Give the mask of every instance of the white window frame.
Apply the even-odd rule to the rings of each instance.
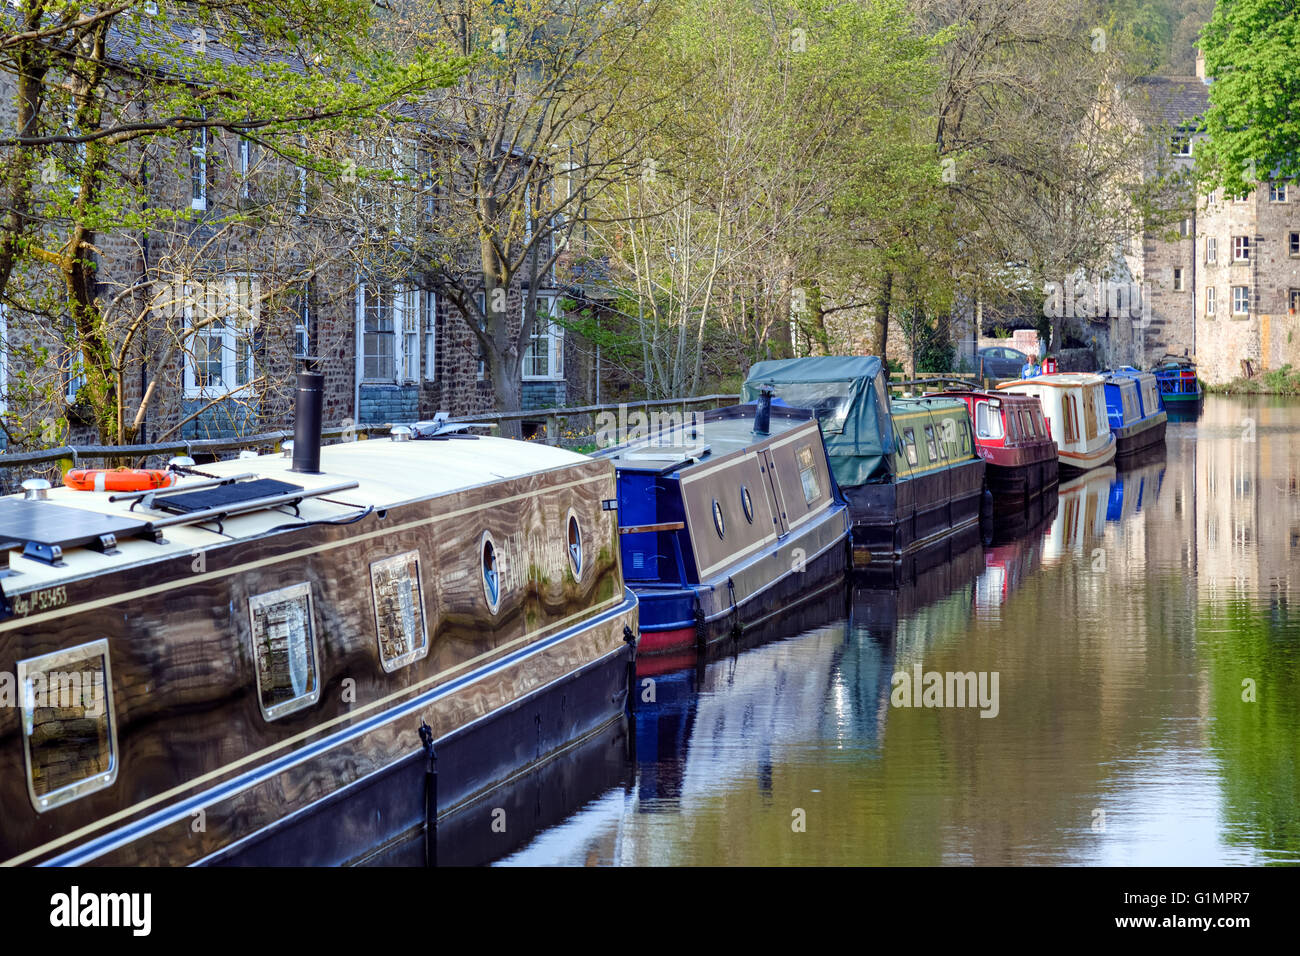
[[[302,284],[297,295],[294,324],[294,354],[295,358],[311,355],[311,316],[310,281]]]
[[[434,291],[423,291],[420,297],[420,333],[423,337],[424,381],[436,381],[437,335],[437,297]]]
[[[1217,302],[1217,291],[1215,286],[1207,286],[1205,292],[1205,315],[1210,316],[1215,315]]]
[[[1232,236],[1233,246],[1233,263],[1244,263],[1250,261],[1251,242],[1249,236]]]
[[[1172,138],[1173,155],[1180,157],[1188,157],[1192,156],[1192,136],[1191,132],[1177,131]]]
[[[215,277],[205,282],[186,283],[183,305],[186,347],[184,358],[184,394],[186,398],[216,398],[246,395],[251,389],[256,376],[256,342],[252,340],[260,317],[260,282],[255,274],[229,274]],[[222,340],[221,385],[198,384],[195,348],[199,336],[214,338],[214,329]],[[220,309],[231,306],[222,319],[196,330],[194,325],[201,296],[205,305]],[[239,351],[241,337],[249,339],[244,371],[245,383],[238,384],[240,360]],[[239,314],[239,283],[248,283],[247,315]]]
[[[241,175],[241,183],[239,189],[239,195],[241,199],[248,199],[250,195],[250,187],[249,178],[252,166],[252,142],[246,137],[241,136],[238,145],[238,153]]]
[[[564,370],[564,328],[554,321],[559,297],[557,293],[538,293],[536,297],[536,315],[529,343],[521,364],[521,376],[523,381],[563,381],[565,377]],[[547,369],[545,373],[528,372],[534,351],[542,340],[546,342]],[[526,309],[527,296],[521,307],[521,320]]]
[[[1293,231],[1288,234],[1288,254],[1293,257],[1300,256],[1300,232]]]
[[[1181,219],[1178,226],[1178,235],[1182,238],[1190,237],[1192,233],[1191,219],[1186,217]]]
[[[417,384],[423,380],[420,367],[421,347],[421,299],[430,293],[425,293],[413,286],[385,280],[360,278],[357,284],[356,312],[358,376],[362,384],[386,384],[390,385]],[[391,377],[366,375],[366,361],[369,355],[366,350],[366,305],[367,289],[370,284],[378,284],[381,292],[392,297],[388,304],[392,319],[392,332],[373,333],[393,336],[393,371]]]
[[[485,354],[476,337],[474,341],[477,346],[478,359],[476,381],[486,381],[486,367]],[[474,299],[481,316],[486,316],[486,291],[480,291],[474,294]],[[484,330],[486,325],[486,318],[479,320],[480,330]]]
[[[1248,286],[1232,286],[1232,314],[1235,316],[1245,316],[1249,315],[1250,298]],[[1239,308],[1239,298],[1244,300],[1244,308]],[[1239,297],[1238,292],[1243,294]]]
[[[1300,289],[1288,289],[1287,309],[1289,315],[1300,315]]]
[[[1286,183],[1270,183],[1270,190],[1269,201],[1272,203],[1288,203],[1288,188]]]
[[[1184,269],[1176,267],[1172,269],[1172,285],[1174,291],[1185,291]]]
[[[191,131],[190,160],[190,208],[194,211],[208,211],[208,197],[210,130],[204,126]],[[197,196],[195,191],[196,161],[199,165],[198,183],[199,187]],[[201,111],[201,118],[206,119],[206,108]]]
[[[1213,236],[1207,236],[1206,243],[1205,260],[1207,264],[1212,264],[1217,263],[1217,237]]]

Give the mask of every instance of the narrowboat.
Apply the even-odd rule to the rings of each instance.
[[[1109,424],[1116,437],[1116,457],[1127,457],[1164,443],[1167,417],[1161,402],[1155,375],[1149,372],[1142,372],[1128,365],[1116,370],[1102,373]]]
[[[1185,357],[1167,355],[1151,370],[1156,378],[1164,408],[1171,419],[1194,418],[1199,411],[1204,396],[1194,363]]]
[[[654,666],[646,655],[689,652],[787,611],[791,601],[809,599],[840,585],[848,565],[848,508],[831,474],[818,424],[809,410],[776,406],[766,397],[760,402],[692,414],[688,422],[678,412],[656,417],[660,420],[618,429],[626,440],[594,454],[613,464],[617,474],[617,507],[623,576],[639,598],[640,640],[637,653],[644,667]]]
[[[962,401],[966,406],[974,425],[974,441],[976,452],[986,462],[985,482],[993,496],[995,508],[1003,509],[1016,505],[1026,505],[1045,493],[1054,494],[1059,474],[1057,448],[1048,431],[1039,400],[1035,397],[1005,392],[994,392],[969,389],[952,389],[930,394]]]
[[[1050,373],[1028,379],[999,384],[997,390],[1037,397],[1049,427],[1049,433],[1056,444],[1061,479],[1109,464],[1116,455],[1116,438],[1109,426],[1104,393],[1104,379],[1099,375],[1088,373]]]
[[[320,373],[308,370],[298,375],[298,418],[292,455],[267,454],[195,467],[191,459],[173,460],[165,487],[136,492],[81,491],[29,479],[23,495],[0,498],[0,596],[0,671],[18,705],[0,708],[0,860],[9,865],[349,864],[370,862],[405,846],[427,861],[438,819],[625,717],[637,622],[636,596],[624,586],[618,560],[614,472],[606,461],[521,442],[448,433],[442,422],[397,427],[391,438],[320,447]]]
[[[962,402],[948,398],[889,399],[887,372],[877,356],[803,358],[759,362],[752,367],[744,386],[745,398],[754,398],[763,389],[772,388],[776,399],[791,406],[812,408],[819,421],[834,475],[851,509],[854,563],[901,562],[907,555],[941,544],[944,538],[979,524],[983,502],[985,461],[975,453],[969,413]]]

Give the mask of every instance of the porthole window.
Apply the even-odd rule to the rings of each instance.
[[[370,563],[372,591],[381,664],[385,672],[392,672],[426,656],[428,649],[427,625],[424,613],[419,557],[418,551],[410,551]]]
[[[17,680],[20,693],[24,751],[29,795],[38,813],[113,785],[118,769],[115,719],[107,640],[98,640],[80,646],[17,662]]]
[[[497,555],[493,541],[489,533],[485,532],[482,541],[481,557],[483,586],[486,599],[490,609],[494,614],[498,609],[500,604],[501,586],[500,574]]]
[[[717,499],[714,499],[712,505],[714,521],[716,530],[720,538],[725,538],[725,522],[721,506]]]
[[[252,648],[258,686],[259,702],[265,719],[270,721],[307,707],[319,700],[318,664],[310,583],[303,582],[249,598]]]
[[[741,497],[744,514],[748,522],[752,524],[754,519],[754,511],[751,497],[747,487],[741,485]]]
[[[569,562],[575,579],[581,579],[583,561],[582,540],[580,527],[575,512],[570,511],[567,526],[567,549]]]

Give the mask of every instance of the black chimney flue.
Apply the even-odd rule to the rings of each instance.
[[[755,415],[753,431],[757,435],[768,435],[770,431],[770,418],[773,389],[768,386],[761,386]]]
[[[319,474],[322,419],[323,376],[317,369],[317,359],[303,356],[300,360],[302,365],[297,377],[297,387],[295,399],[295,424],[291,471],[306,474]]]

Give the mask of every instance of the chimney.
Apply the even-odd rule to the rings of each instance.
[[[297,376],[297,388],[295,400],[295,425],[291,471],[306,474],[319,474],[322,417],[323,376],[317,369],[317,358],[304,356],[301,360],[302,366]]]
[[[1198,47],[1196,50],[1195,68],[1197,78],[1207,85],[1209,82],[1206,76],[1205,67],[1205,57],[1203,52]]]
[[[770,417],[773,389],[768,386],[761,386],[755,414],[753,429],[754,435],[765,436],[770,433]]]

